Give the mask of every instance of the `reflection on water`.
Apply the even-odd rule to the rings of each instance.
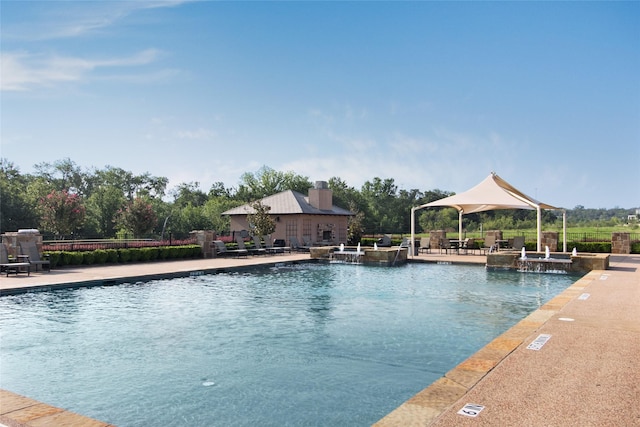
[[[370,425],[443,374],[572,283],[577,277],[494,272],[471,266],[409,265],[395,268],[316,264],[263,269],[250,273],[231,273],[100,288],[81,289],[7,296],[0,299],[0,338],[1,342],[0,387],[121,426],[184,425]]]

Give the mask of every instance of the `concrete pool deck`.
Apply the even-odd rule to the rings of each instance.
[[[640,372],[637,360],[640,353],[640,255],[611,255],[610,270],[592,271],[554,298],[375,424],[380,427],[395,426],[466,426],[526,425],[565,426],[640,425]],[[0,278],[0,291],[3,295],[17,291],[47,289],[68,284],[110,285],[127,278],[135,280],[149,280],[167,275],[187,275],[286,262],[308,261],[309,254],[293,253],[284,255],[207,259],[67,268]],[[110,425],[0,389],[0,424],[13,427],[37,426]],[[486,264],[486,256],[442,254],[435,253],[416,256],[413,261],[452,264]],[[469,414],[482,408],[475,418],[457,413],[467,404],[480,405],[467,410]],[[526,348],[542,334],[548,337],[546,343],[538,339],[536,350]]]

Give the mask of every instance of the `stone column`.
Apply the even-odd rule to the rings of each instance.
[[[446,231],[444,230],[433,230],[435,231],[430,231],[429,235],[430,243],[430,248],[433,250],[440,249],[440,241],[446,239]]]
[[[213,246],[213,242],[216,236],[215,232],[212,230],[195,230],[190,233],[191,237],[195,239],[197,244],[201,246],[204,259],[205,258],[210,258],[215,256],[215,252]]]
[[[543,231],[541,238],[541,249],[544,251],[545,246],[548,246],[551,252],[558,252],[558,232],[550,231]]]
[[[495,238],[495,240],[503,240],[503,234],[501,230],[490,230],[485,232],[485,238],[489,236],[494,236]]]
[[[614,232],[612,235],[611,254],[631,254],[631,246],[630,233]]]

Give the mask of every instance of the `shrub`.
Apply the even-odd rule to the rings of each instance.
[[[103,250],[100,249],[93,251],[94,257],[94,263],[97,264],[104,264],[107,262],[108,254],[106,250]]]
[[[60,265],[61,258],[61,254],[60,251],[51,251],[49,252],[44,252],[43,255],[44,257],[49,259],[51,268],[54,268]]]
[[[119,249],[118,252],[118,258],[119,262],[124,263],[128,263],[131,259],[130,249]]]
[[[88,265],[94,264],[95,260],[95,251],[84,251],[86,252],[81,252],[83,256],[83,260],[82,263]]]
[[[597,253],[611,253],[611,242],[567,242],[567,250],[570,251],[575,247],[578,252]]]
[[[109,263],[115,263],[119,262],[119,255],[118,250],[114,249],[106,249],[105,251],[107,254],[106,262]]]
[[[130,250],[129,248],[130,254],[130,260],[131,262],[135,262],[140,260],[140,249],[138,248],[131,248]]]
[[[140,251],[140,261],[147,261],[154,260],[158,258],[159,251],[158,248],[154,247],[149,247],[145,248],[141,248]]]
[[[83,261],[84,255],[83,257],[83,252],[61,251],[61,265],[81,265]]]

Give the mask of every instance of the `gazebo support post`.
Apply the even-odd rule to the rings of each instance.
[[[563,252],[567,253],[567,248],[566,229],[566,210],[564,209],[562,210],[563,218]]]
[[[541,252],[541,244],[542,246],[541,237],[541,210],[540,205],[536,206],[537,214],[537,252]]]
[[[410,248],[410,252],[409,256],[413,259],[415,252],[415,213],[416,207],[412,207],[411,210],[411,233]]]

